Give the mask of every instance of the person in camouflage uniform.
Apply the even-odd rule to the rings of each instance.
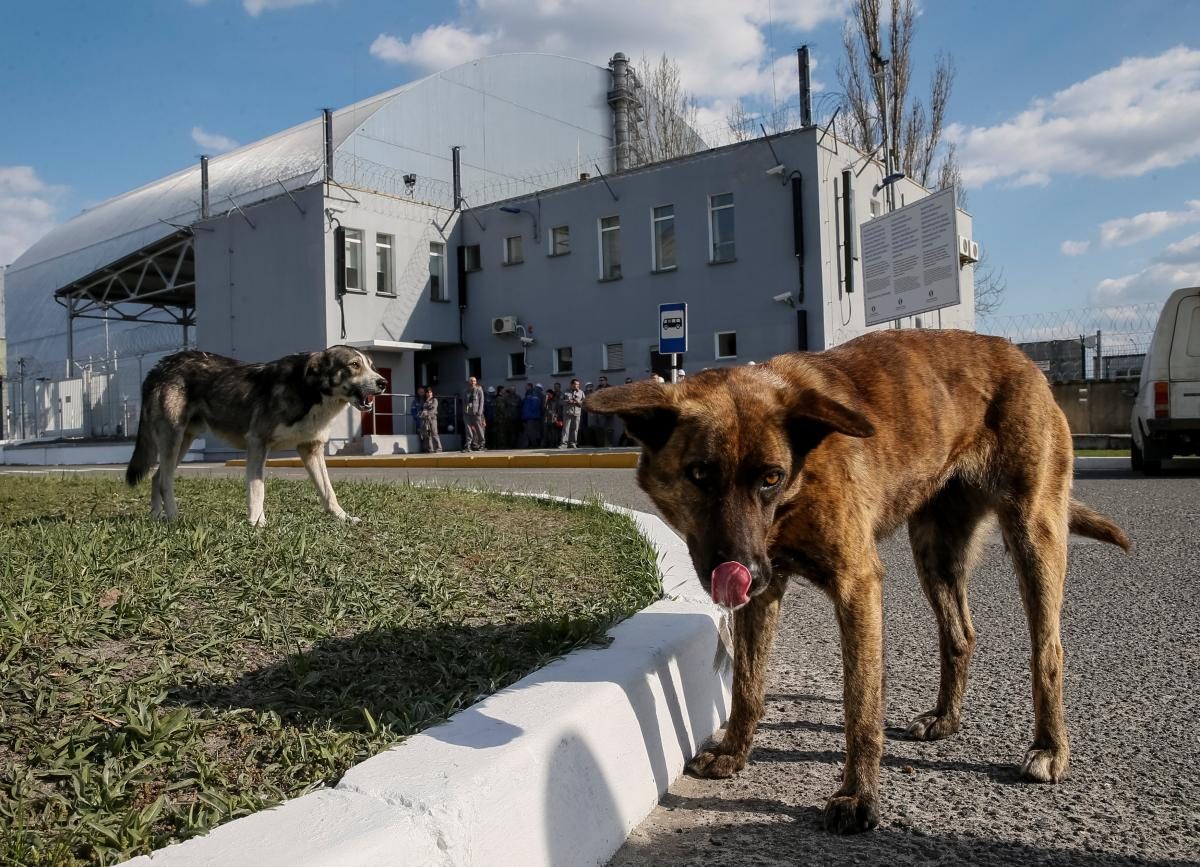
[[[495,417],[496,447],[500,449],[513,449],[516,445],[518,429],[520,424],[520,401],[512,390],[502,386],[496,399],[494,411]]]
[[[420,432],[423,452],[442,452],[442,445],[438,429],[438,399],[431,388],[425,391],[425,396],[420,412]]]

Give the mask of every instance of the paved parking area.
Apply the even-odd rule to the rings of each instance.
[[[1013,575],[998,539],[991,543],[971,583],[971,601],[978,637],[960,733],[943,741],[922,744],[903,739],[902,728],[911,717],[933,705],[938,678],[935,620],[921,592],[904,536],[885,542],[888,696],[881,827],[867,835],[837,838],[820,829],[820,808],[836,786],[843,752],[840,651],[831,607],[821,593],[798,582],[790,588],[770,670],[767,710],[749,767],[731,781],[681,778],[612,862],[616,865],[819,864],[1124,865],[1200,863],[1200,495],[1200,472],[1147,480],[1120,469],[1077,474],[1076,496],[1116,518],[1135,540],[1132,555],[1086,540],[1072,545],[1063,626],[1066,661],[1065,698],[1072,744],[1071,776],[1058,786],[1030,785],[1017,780],[1016,768],[1033,731],[1027,635]]]

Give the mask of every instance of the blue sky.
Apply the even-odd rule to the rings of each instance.
[[[83,208],[190,164],[200,153],[254,140],[314,116],[321,106],[343,106],[472,56],[514,50],[546,50],[603,64],[618,49],[635,58],[665,52],[678,60],[706,124],[718,124],[738,97],[761,110],[794,96],[794,49],[808,42],[817,65],[813,75],[827,105],[835,93],[846,0],[461,0],[457,4],[367,0],[98,0],[9,4],[0,33],[0,98],[5,112],[0,147],[0,262],[10,261],[47,229]],[[964,168],[976,235],[1008,280],[1005,314],[1160,300],[1177,286],[1200,284],[1200,1],[1011,2],[998,17],[996,3],[922,0],[915,47],[914,91],[924,92],[936,52],[951,53],[958,71],[948,115]]]

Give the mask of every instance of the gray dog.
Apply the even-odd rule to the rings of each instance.
[[[142,405],[136,446],[125,477],[131,487],[142,480],[158,460],[158,468],[152,479],[151,516],[173,521],[178,511],[173,488],[175,470],[196,436],[206,429],[247,452],[246,471],[249,522],[255,526],[265,526],[263,478],[268,451],[295,447],[328,512],[341,520],[354,520],[338,505],[323,455],[330,424],[345,405],[366,411],[387,383],[363,352],[341,344],[320,352],[294,354],[273,362],[246,364],[217,354],[188,350],[163,359],[148,374],[142,388]]]

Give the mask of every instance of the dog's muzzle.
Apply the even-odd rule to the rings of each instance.
[[[368,411],[372,408],[376,394],[381,394],[386,386],[386,381],[381,376],[372,386],[360,386],[355,388],[352,395],[357,409],[361,411]]]

